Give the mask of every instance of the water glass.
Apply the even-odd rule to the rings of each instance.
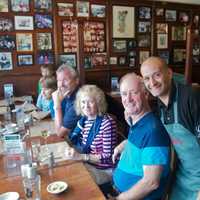
[[[11,113],[10,112],[6,112],[5,114],[4,112],[4,126],[11,123]]]
[[[41,148],[41,142],[39,138],[37,139],[35,139],[31,141],[32,154],[33,160],[34,161],[38,163],[39,161],[40,154]]]
[[[36,175],[35,177],[31,178],[25,177],[23,178],[23,182],[24,190],[26,197],[27,200],[41,200],[41,179],[40,175]]]
[[[16,167],[17,167],[16,158],[12,155],[7,155],[6,158],[6,165],[7,169],[12,169]]]

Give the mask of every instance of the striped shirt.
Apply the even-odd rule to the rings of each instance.
[[[112,154],[117,142],[116,123],[110,116],[106,115],[105,115],[100,126],[99,132],[95,137],[90,147],[91,151],[90,153],[93,154],[102,156],[101,157],[101,162],[96,164],[95,166],[98,168],[99,168],[103,169],[112,167]],[[87,139],[88,135],[94,121],[95,120],[87,120],[84,122],[84,126],[82,129],[81,133],[83,137],[82,140],[82,141],[85,146]]]

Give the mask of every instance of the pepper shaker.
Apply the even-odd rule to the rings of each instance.
[[[48,164],[49,168],[53,168],[55,164],[55,161],[53,152],[50,152],[48,160]]]

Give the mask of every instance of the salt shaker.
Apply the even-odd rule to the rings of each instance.
[[[53,168],[55,164],[55,161],[53,152],[50,152],[48,159],[48,164],[49,168]]]

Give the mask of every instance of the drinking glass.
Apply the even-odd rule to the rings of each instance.
[[[44,146],[42,148],[42,153],[40,161],[42,162],[46,162],[48,158],[49,154],[49,149],[47,143],[47,138],[49,137],[50,133],[51,132],[47,130],[43,130],[42,132],[41,130],[41,135],[44,139]]]
[[[39,138],[37,139],[35,139],[31,141],[32,154],[33,160],[34,161],[38,163],[39,161],[40,154],[41,148],[41,143]]]
[[[15,157],[12,155],[7,155],[6,158],[6,166],[8,169],[12,169],[16,167],[17,165]]]

